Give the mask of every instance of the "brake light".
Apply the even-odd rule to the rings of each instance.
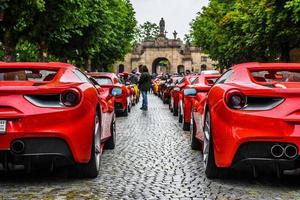
[[[231,90],[227,92],[225,97],[225,101],[228,107],[232,109],[236,109],[237,110],[242,109],[246,106],[247,102],[247,98],[241,91],[237,90]]]
[[[80,101],[80,95],[79,91],[78,91],[74,89],[70,89],[68,90],[67,90],[62,93],[60,99],[61,97],[61,102],[64,106],[68,107],[72,107],[78,105]]]

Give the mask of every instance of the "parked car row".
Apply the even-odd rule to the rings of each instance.
[[[171,87],[170,109],[182,124],[184,130],[190,130],[191,138],[191,148],[195,150],[201,150],[203,155],[204,171],[208,178],[220,177],[230,169],[247,167],[252,170],[254,176],[266,169],[272,170],[279,178],[287,170],[294,170],[300,167],[299,151],[300,143],[300,64],[274,63],[247,63],[234,66],[221,76],[207,74],[186,76],[179,79],[176,84]]]
[[[24,169],[28,170],[39,168],[52,170],[57,167],[66,166],[74,166],[75,174],[81,177],[95,178],[99,174],[101,157],[104,149],[114,149],[116,142],[116,121],[115,112],[121,112],[127,115],[131,107],[138,100],[133,98],[135,90],[130,86],[122,85],[114,74],[92,74],[88,76],[72,65],[63,63],[10,63],[0,62],[0,161],[0,170],[8,171],[18,169]]]
[[[95,72],[91,73],[88,73],[88,76],[92,77],[104,90],[108,91],[112,88],[115,88],[115,91],[119,94],[115,96],[115,100],[114,105],[116,113],[121,115],[128,116],[128,115],[131,111],[132,106],[136,105],[139,101],[140,97],[140,92],[137,86],[138,85],[132,84],[128,81],[127,83],[127,81],[123,83],[114,73],[104,73]]]

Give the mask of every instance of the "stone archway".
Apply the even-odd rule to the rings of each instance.
[[[118,73],[123,73],[125,69],[125,68],[124,64],[120,64],[118,68]]]
[[[177,68],[177,73],[180,74],[185,72],[185,66],[183,65],[178,65]]]
[[[153,61],[152,66],[152,73],[159,74],[163,74],[170,73],[170,62],[167,58],[163,57],[158,57],[160,58],[157,58]]]

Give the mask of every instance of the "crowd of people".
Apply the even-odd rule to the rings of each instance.
[[[161,80],[166,80],[170,79],[171,76],[176,75],[180,76],[189,75],[191,72],[188,70],[184,71],[186,72],[172,74],[168,73],[158,75],[157,73],[150,74],[148,69],[145,65],[141,67],[140,72],[134,70],[130,73],[125,72],[121,73],[118,74],[118,76],[123,83],[123,84],[127,85],[131,84],[138,85],[139,89],[141,92],[143,100],[142,103],[142,107],[139,109],[146,111],[148,110],[148,95],[152,90],[152,81],[158,77],[159,76]]]

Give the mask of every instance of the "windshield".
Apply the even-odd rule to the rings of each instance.
[[[276,82],[300,82],[300,70],[285,70],[272,69],[268,70],[265,70],[253,71],[250,73],[255,81],[258,82],[265,82],[269,83]]]
[[[191,85],[194,85],[195,83],[198,79],[198,77],[194,77],[190,78],[190,81]]]
[[[0,69],[0,81],[36,81],[41,82],[48,81],[52,81],[55,77],[57,73],[58,72],[54,70],[36,69],[2,69],[4,68]]]
[[[113,83],[111,79],[106,77],[98,77],[94,78],[98,83],[100,85],[112,85]]]

